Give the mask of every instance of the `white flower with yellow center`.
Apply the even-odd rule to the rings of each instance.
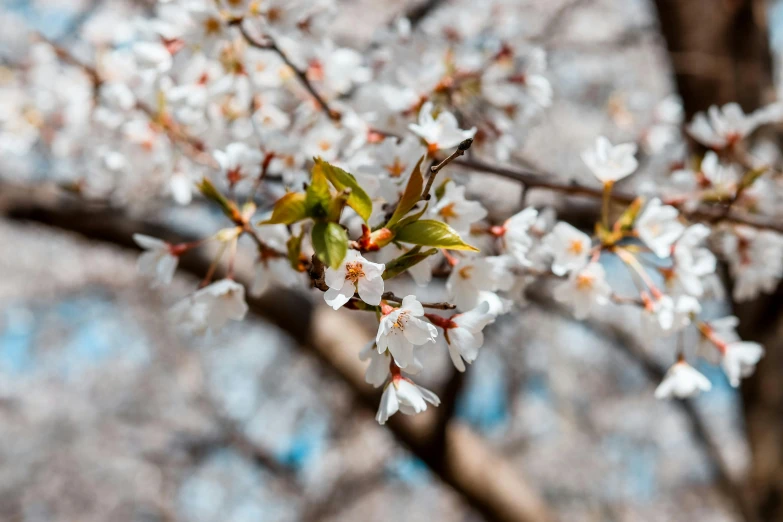
[[[572,272],[568,280],[556,287],[554,291],[554,297],[558,301],[572,306],[574,315],[579,320],[585,319],[596,305],[604,305],[608,303],[611,292],[611,288],[605,279],[605,269],[598,263],[594,262],[587,265],[584,269]]]
[[[553,255],[552,271],[555,275],[562,276],[573,270],[577,270],[587,263],[591,244],[591,238],[566,222],[558,222],[553,229],[542,241]]]
[[[376,339],[378,353],[388,350],[400,368],[405,368],[414,362],[414,346],[420,346],[430,342],[434,343],[437,336],[437,331],[434,325],[418,318],[424,316],[424,310],[420,302],[412,294],[403,299],[401,306],[384,315],[381,319]]]
[[[385,269],[385,265],[371,262],[362,257],[358,251],[349,250],[338,269],[327,268],[325,272],[325,281],[329,289],[325,292],[324,297],[327,304],[336,310],[340,308],[352,298],[356,292],[365,303],[375,306],[379,305],[384,289],[384,282],[382,275]]]

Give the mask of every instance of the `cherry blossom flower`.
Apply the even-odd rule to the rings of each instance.
[[[481,82],[482,93],[491,104],[501,108],[513,107],[526,101],[528,106],[533,106],[539,108],[545,108],[551,106],[553,94],[551,84],[543,75],[546,69],[546,54],[543,49],[537,48],[530,51],[528,55],[517,59],[513,58],[502,58],[490,64],[482,75]]]
[[[650,328],[651,333],[662,335],[667,335],[681,330],[691,324],[692,318],[701,312],[701,305],[697,299],[688,295],[683,295],[673,298],[667,295],[660,295],[655,299],[648,302],[645,308],[645,315],[646,323]]]
[[[505,221],[501,231],[504,248],[509,252],[520,265],[525,266],[530,266],[531,262],[528,258],[528,254],[534,243],[534,241],[530,233],[531,228],[537,223],[538,212],[534,207],[529,207],[514,215]]]
[[[386,265],[371,262],[366,259],[356,250],[349,250],[338,269],[327,267],[325,271],[325,281],[329,289],[324,294],[324,298],[327,304],[336,310],[340,308],[352,298],[356,292],[365,303],[376,306],[380,303],[384,288],[384,282],[382,276]]]
[[[464,362],[471,363],[477,358],[479,350],[484,343],[483,328],[494,321],[496,316],[490,313],[490,306],[488,302],[484,301],[476,308],[467,312],[452,316],[444,331],[444,336],[447,342],[450,357],[457,370],[464,372],[466,368]]]
[[[418,124],[410,124],[409,129],[415,134],[422,138],[429,145],[429,150],[433,152],[439,150],[453,148],[465,140],[475,136],[477,129],[474,127],[468,130],[461,130],[454,115],[449,112],[444,110],[439,112],[437,118],[434,118],[432,114],[434,106],[432,102],[427,102],[421,106],[419,114]]]
[[[738,103],[728,103],[722,107],[710,106],[706,115],[700,112],[695,115],[692,121],[686,128],[688,133],[695,139],[704,145],[716,149],[721,149],[739,142],[750,134],[759,126],[780,119],[781,115],[781,107],[777,104],[762,108],[749,115],[745,114]]]
[[[139,234],[133,234],[134,242],[145,250],[139,257],[138,262],[138,270],[140,274],[151,279],[151,286],[166,285],[170,284],[172,280],[178,264],[179,258],[172,253],[172,248],[170,244],[161,240],[147,235]]]
[[[371,71],[363,65],[362,55],[353,49],[345,48],[336,48],[331,41],[327,41],[318,47],[317,58],[326,92],[335,95],[345,94],[352,88],[354,84],[367,82],[371,77]]]
[[[730,271],[735,283],[733,291],[733,297],[739,301],[751,300],[762,292],[770,293],[774,291],[783,275],[783,236],[774,232],[766,230],[760,230],[743,226],[737,226],[724,234],[721,241],[721,250],[729,264]]]
[[[393,379],[386,387],[383,393],[378,411],[376,417],[379,424],[384,425],[390,417],[399,411],[406,415],[412,415],[420,413],[427,409],[427,402],[435,406],[440,405],[440,400],[433,392],[415,384],[411,381],[403,377]]]
[[[571,306],[575,317],[580,320],[585,319],[594,308],[608,303],[611,292],[611,288],[605,279],[605,270],[598,262],[591,262],[584,269],[572,271],[568,280],[555,287],[553,295],[557,301]]]
[[[658,198],[654,198],[647,205],[635,222],[635,230],[638,234],[640,239],[660,258],[669,257],[672,245],[683,233],[685,226],[678,220],[679,214],[677,209],[668,205],[663,205]]]
[[[248,306],[245,300],[245,291],[243,286],[230,279],[221,279],[199,290],[192,295],[180,301],[171,308],[169,314],[174,323],[194,333],[203,334],[209,329],[213,332],[217,332],[230,320],[241,321],[245,316],[248,310]]]
[[[740,380],[751,375],[755,368],[755,366],[764,354],[764,350],[762,346],[755,342],[741,341],[734,341],[726,344],[721,361],[721,365],[730,383],[734,387],[739,386]]]
[[[543,239],[543,243],[554,256],[554,260],[552,264],[552,271],[555,275],[562,276],[573,270],[577,270],[587,264],[590,253],[591,243],[590,237],[569,224],[564,222],[558,222],[550,233]]]
[[[586,149],[581,156],[586,165],[599,180],[604,183],[613,183],[628,176],[637,169],[638,163],[635,157],[637,146],[633,143],[614,145],[605,137],[601,136],[596,139],[594,147]]]
[[[390,364],[395,364],[389,352],[377,353],[375,340],[373,339],[366,344],[360,352],[359,357],[361,361],[370,361],[365,374],[365,381],[377,388],[381,386],[386,382],[390,375]],[[414,356],[412,363],[406,369],[406,374],[417,375],[423,368],[423,364]]]
[[[384,315],[381,319],[376,339],[377,351],[381,353],[388,349],[399,368],[407,368],[414,360],[414,346],[420,346],[430,342],[434,343],[437,336],[437,330],[433,325],[419,318],[425,314],[422,305],[412,294],[403,299],[401,306]]]
[[[708,379],[684,360],[680,360],[669,368],[660,384],[655,391],[655,397],[658,399],[668,399],[674,397],[682,399],[697,395],[703,391],[708,391],[713,387]]]
[[[717,260],[710,250],[699,245],[712,233],[707,226],[700,224],[694,224],[687,228],[674,246],[672,256],[674,261],[674,265],[670,276],[667,276],[667,281],[676,283],[685,292],[699,298],[704,292],[704,285],[702,281],[704,277],[715,273],[717,265]]]
[[[218,150],[214,152],[214,156],[221,168],[222,173],[231,185],[233,185],[245,178],[256,178],[261,172],[261,165],[263,158],[262,153],[258,150],[250,147],[244,143],[240,142],[235,142],[228,145],[224,151]]]
[[[170,52],[163,44],[155,42],[143,42],[138,42],[133,45],[133,52],[137,65],[143,69],[152,71],[158,74],[166,73],[172,66],[173,60]]]
[[[495,256],[491,257],[477,257],[463,258],[452,270],[446,283],[446,288],[452,301],[460,310],[470,310],[478,306],[481,302],[481,293],[485,291],[492,292],[499,289],[508,289],[513,283],[508,256]]]
[[[452,181],[448,181],[445,186],[444,194],[430,212],[431,216],[448,224],[456,231],[462,234],[468,233],[472,224],[486,217],[487,211],[479,202],[467,200],[464,195],[466,188],[465,186],[458,186]]]

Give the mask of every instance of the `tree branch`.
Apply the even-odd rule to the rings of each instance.
[[[463,425],[448,423],[442,447],[434,448],[429,444],[436,422],[437,408],[413,418],[394,416],[387,425],[398,440],[406,446],[439,477],[489,520],[516,522],[543,522],[553,519],[544,503],[526,482],[500,457]],[[252,313],[275,324],[290,335],[306,353],[317,358],[354,392],[359,402],[370,413],[377,408],[379,393],[364,382],[364,366],[356,356],[368,335],[344,316],[313,307],[311,301],[301,294],[281,290],[256,298],[249,297],[247,301]],[[134,219],[118,209],[101,207],[83,208],[63,200],[58,192],[43,188],[31,189],[3,185],[0,191],[0,212],[9,218],[36,222],[77,233],[91,239],[104,241],[137,250],[131,236],[135,233],[144,233],[177,243],[195,239],[158,223]],[[181,257],[180,268],[199,276],[206,271],[211,261],[209,256],[197,256],[195,252]],[[247,283],[252,280],[252,274],[237,270],[237,282]],[[223,268],[218,268],[218,278],[224,274]]]

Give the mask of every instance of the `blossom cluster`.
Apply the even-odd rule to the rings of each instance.
[[[331,1],[161,0],[154,18],[122,23],[122,30],[107,31],[99,16],[83,35],[94,47],[94,66],[47,40],[35,44],[12,80],[0,88],[8,103],[0,114],[0,150],[7,161],[22,161],[35,146],[45,143],[53,159],[53,176],[78,194],[121,202],[125,190],[154,190],[182,206],[206,201],[222,211],[229,225],[199,242],[173,243],[138,234],[133,237],[142,250],[138,270],[156,286],[170,284],[181,256],[208,243],[217,244],[219,254],[198,290],[171,306],[171,321],[194,334],[215,331],[247,314],[246,289],[232,275],[213,281],[216,265],[224,257],[233,268],[240,238],[251,237],[256,248],[255,279],[247,292],[252,297],[280,288],[313,287],[331,308],[375,313],[379,330],[359,356],[368,363],[366,381],[384,390],[376,420],[383,425],[393,413],[414,414],[440,402],[437,396],[412,380],[423,370],[419,355],[442,344],[458,372],[478,358],[486,327],[525,302],[525,289],[539,281],[580,321],[612,306],[637,306],[646,332],[662,339],[694,327],[717,357],[733,387],[751,373],[763,354],[762,346],[738,339],[735,318],[701,319],[703,303],[723,288],[715,273],[721,259],[730,269],[737,301],[775,290],[783,274],[783,237],[775,228],[737,220],[735,215],[774,215],[777,194],[772,155],[751,149],[750,137],[759,126],[783,120],[783,109],[775,104],[746,115],[735,103],[697,115],[685,130],[708,151],[691,157],[681,147],[681,106],[670,97],[659,105],[654,123],[639,141],[614,145],[603,135],[581,154],[584,165],[602,187],[584,191],[603,199],[601,216],[590,234],[557,217],[552,209],[526,206],[500,223],[457,181],[439,173],[459,166],[481,171],[461,156],[496,162],[512,162],[529,128],[552,103],[555,95],[546,74],[544,50],[512,44],[506,27],[494,27],[485,15],[459,16],[448,7],[415,30],[406,19],[394,21],[366,52],[337,45],[330,37],[329,23],[335,7]],[[648,153],[674,155],[678,166],[640,198],[620,196],[614,186],[639,170],[638,145]],[[686,359],[686,352],[672,352],[673,365],[656,391],[656,397],[687,397],[712,386]],[[433,279],[444,277],[447,301],[431,304],[413,295],[395,296],[395,279],[408,274],[420,287],[434,287]],[[606,266],[614,260],[626,268],[636,288],[634,295],[618,295]],[[569,193],[575,185],[548,183],[540,186]],[[271,212],[258,212],[259,205],[274,200]]]

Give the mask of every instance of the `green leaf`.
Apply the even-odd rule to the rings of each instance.
[[[306,196],[305,203],[308,215],[314,218],[321,218],[326,217],[328,210],[331,195],[327,178],[322,168],[316,163],[311,172],[311,181],[306,191]]]
[[[289,225],[308,217],[307,207],[305,202],[306,198],[304,193],[293,192],[284,195],[275,203],[272,215],[268,220],[259,222],[258,225],[269,224],[284,224]]]
[[[407,216],[397,223],[397,229],[401,228],[407,225],[420,219],[421,217],[427,210],[429,203],[425,203],[425,204],[421,210],[413,214]]]
[[[396,241],[418,245],[455,250],[462,250],[478,252],[478,249],[465,243],[461,238],[459,234],[448,225],[442,222],[434,220],[419,220],[408,224],[398,230],[394,239]]]
[[[444,195],[446,186],[451,179],[449,178],[445,178],[436,189],[435,191],[435,195],[438,200],[440,200]]]
[[[744,190],[752,186],[758,178],[764,174],[769,168],[768,166],[762,166],[762,167],[751,170],[745,173],[742,178],[739,185],[740,190]]]
[[[421,252],[421,247],[417,246],[408,252],[386,264],[385,270],[382,276],[385,279],[390,279],[396,276],[422,261],[428,257],[438,252],[438,250],[434,248]]]
[[[405,189],[392,216],[386,224],[385,227],[390,229],[404,217],[421,199],[423,184],[423,178],[420,169],[425,156],[422,156],[417,163],[412,172]]]
[[[304,230],[298,235],[291,235],[286,244],[287,248],[287,255],[289,262],[293,269],[299,271],[300,269],[300,261],[301,245],[304,234]]]
[[[316,254],[321,261],[326,265],[334,269],[338,268],[346,254],[348,246],[348,239],[346,231],[337,223],[325,223],[321,222],[314,225],[311,233],[313,246]]]
[[[644,202],[644,198],[638,197],[625,209],[622,215],[618,218],[613,227],[615,232],[632,229],[634,223]]]
[[[366,223],[368,221],[372,212],[372,201],[366,192],[361,187],[355,177],[349,173],[316,157],[314,171],[317,169],[321,170],[336,189],[341,191],[347,188],[351,190],[347,203]]]
[[[226,216],[233,220],[239,218],[239,212],[234,203],[226,198],[214,185],[208,178],[204,177],[196,186],[205,198],[219,205]]]

